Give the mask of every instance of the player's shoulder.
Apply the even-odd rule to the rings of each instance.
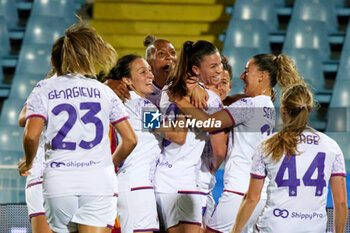
[[[324,133],[318,131],[313,129],[313,131],[312,132],[318,136],[320,143],[321,144],[327,146],[327,148],[329,148],[338,149],[339,147],[338,143],[332,138]]]
[[[255,100],[254,102],[254,96],[253,98],[251,97],[244,97],[246,98],[242,98],[232,103],[228,107],[228,108],[237,107],[254,107],[256,102]]]

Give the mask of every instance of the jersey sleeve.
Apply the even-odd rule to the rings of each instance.
[[[120,99],[113,93],[114,96],[112,96],[111,103],[112,107],[109,118],[112,125],[116,125],[116,124],[128,119],[129,119],[129,115],[126,110]]]
[[[228,107],[224,109],[227,112],[233,123],[233,126],[247,122],[253,117],[255,112],[254,105],[253,101],[249,98],[243,98],[233,103]]]
[[[264,155],[262,152],[261,147],[259,147],[254,153],[253,157],[252,158],[251,177],[257,178],[260,179],[264,179],[266,176],[266,169],[264,161]]]
[[[44,94],[44,88],[46,83],[45,80],[41,80],[43,81],[38,82],[36,86],[32,91],[26,102],[27,108],[26,115],[26,119],[28,119],[32,117],[40,117],[47,121],[47,103],[48,99],[47,98]]]
[[[332,165],[331,176],[346,176],[346,172],[345,167],[344,157],[342,152],[338,145],[337,146],[337,147],[335,159]]]

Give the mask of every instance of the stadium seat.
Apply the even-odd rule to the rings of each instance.
[[[299,73],[304,79],[307,83],[311,85],[311,87],[317,90],[321,90],[324,89],[324,77],[322,65],[322,61],[321,61],[317,50],[313,49],[284,49],[283,53],[291,57],[294,61]]]
[[[10,42],[9,37],[8,30],[5,19],[3,16],[0,16],[0,58],[5,55],[11,54],[10,53],[11,49],[10,48]]]
[[[237,19],[246,20],[260,20],[264,21],[266,25],[270,32],[277,31],[278,27],[278,20],[274,4],[272,1],[259,0],[236,0],[234,5],[233,18]]]
[[[3,17],[7,20],[6,21],[8,28],[16,28],[18,25],[18,13],[16,3],[16,1],[12,0],[1,0],[0,3],[0,16],[5,16]]]
[[[350,24],[348,24],[346,32],[346,34],[343,45],[342,51],[346,51],[350,50]]]
[[[349,79],[350,81],[350,50],[342,50],[342,52],[341,56],[338,70],[336,78],[336,80],[341,79]]]
[[[335,8],[344,8],[345,6],[345,0],[333,0],[332,2]]]
[[[338,29],[338,24],[337,17],[335,11],[334,5],[333,5],[332,1],[326,0],[307,0],[309,1],[301,0],[295,0],[291,21],[297,20],[310,21],[308,20],[316,21],[320,21],[326,23],[326,28],[328,33],[336,33]]]
[[[258,48],[248,48],[238,47],[240,48],[234,47],[232,47],[223,51],[223,53],[228,59],[229,63],[232,67],[232,71],[233,79],[239,78],[244,71],[247,63],[252,57],[260,53]]]
[[[13,80],[11,87],[9,98],[15,98],[22,99],[26,100],[38,81],[45,78],[45,76],[43,75],[23,74],[24,73],[20,74],[16,74]]]
[[[22,151],[23,153],[22,138],[23,132],[23,128],[20,127],[16,125],[17,126],[11,125],[5,125],[4,122],[1,122],[0,129],[0,147],[2,150],[11,151]]]
[[[350,88],[349,90],[350,83],[350,79],[337,79],[333,89],[334,89],[332,96],[330,105],[328,109],[327,120],[327,126],[326,131],[329,132],[346,132],[346,131],[350,132]]]
[[[224,54],[233,47],[242,47],[257,48],[259,51],[259,53],[269,53],[271,52],[268,36],[268,30],[264,22],[260,20],[245,20],[231,19],[228,26],[224,43],[223,52]]]
[[[284,45],[283,46],[283,50],[296,49],[304,48],[315,49],[319,51],[319,54],[323,61],[330,59],[331,52],[328,37],[324,23],[319,21],[310,21],[294,20],[289,24]]]
[[[75,5],[75,1],[67,0],[61,1],[63,0],[35,0],[32,9],[30,18],[34,18],[38,16],[49,16],[60,17],[64,18],[64,20],[66,24],[66,26],[68,26],[76,22],[75,9],[76,11]]]
[[[45,75],[49,73],[51,65],[51,53],[52,45],[36,44],[37,45],[31,44],[33,45],[25,44],[27,45],[22,45],[17,66],[16,69],[16,74],[22,73],[29,74],[34,74]]]
[[[17,127],[18,123],[18,117],[24,105],[25,101],[25,99],[9,98],[5,100],[2,107],[1,115],[0,119],[2,124],[16,125]]]
[[[273,1],[276,7],[285,7],[286,3],[285,0],[275,0]]]
[[[23,44],[47,44],[51,45],[60,37],[64,34],[66,27],[63,17],[40,16],[30,18],[29,22],[27,25],[25,34]]]

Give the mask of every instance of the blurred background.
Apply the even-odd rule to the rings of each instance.
[[[350,171],[350,31],[348,24],[350,15],[350,1],[344,0],[188,0],[0,0],[0,188],[0,232],[30,232],[24,193],[25,178],[19,176],[17,170],[17,161],[23,156],[22,139],[23,129],[18,126],[18,116],[28,95],[39,80],[43,79],[49,73],[51,47],[55,40],[64,34],[64,30],[77,21],[75,14],[79,15],[92,26],[110,43],[114,46],[120,57],[132,53],[144,56],[143,40],[148,33],[169,40],[179,53],[181,45],[187,40],[196,41],[200,39],[212,42],[228,57],[233,69],[233,85],[231,93],[242,93],[243,82],[238,78],[244,70],[246,62],[253,56],[259,53],[287,54],[293,58],[300,73],[311,86],[320,107],[312,114],[310,125],[335,139],[343,150],[347,171]],[[214,190],[214,196],[217,201],[222,191],[223,170],[218,170],[217,175],[217,184]],[[327,204],[329,214],[332,215],[332,203],[330,193]],[[280,104],[279,97],[275,103],[277,109]],[[333,221],[330,216],[329,221],[329,230]],[[348,190],[350,185],[349,176],[347,176]],[[277,118],[277,125],[282,123]],[[350,232],[348,224],[346,229]]]

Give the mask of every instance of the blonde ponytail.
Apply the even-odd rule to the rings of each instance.
[[[313,110],[313,98],[312,94],[306,85],[302,84],[299,84],[290,86],[283,92],[281,97],[281,101],[287,114],[288,121],[284,122],[282,130],[264,142],[263,151],[267,156],[271,156],[271,159],[275,161],[279,161],[284,154],[288,155],[298,155],[297,147],[299,135],[304,131],[307,125],[309,113]]]
[[[65,35],[57,40],[53,48],[56,46],[61,48],[59,55],[53,57],[55,67],[59,74],[60,75],[71,73],[78,73],[90,76],[95,77],[98,72],[102,71],[105,73],[109,73],[110,69],[116,64],[117,56],[116,52],[110,44],[103,40],[101,36],[93,29],[81,23],[73,25],[67,29]]]
[[[293,61],[289,56],[282,54],[281,54],[276,57],[276,61],[275,61],[277,66],[276,79],[277,82],[282,91],[282,92],[290,86],[292,85],[303,84],[305,83],[303,79],[301,78]]]

